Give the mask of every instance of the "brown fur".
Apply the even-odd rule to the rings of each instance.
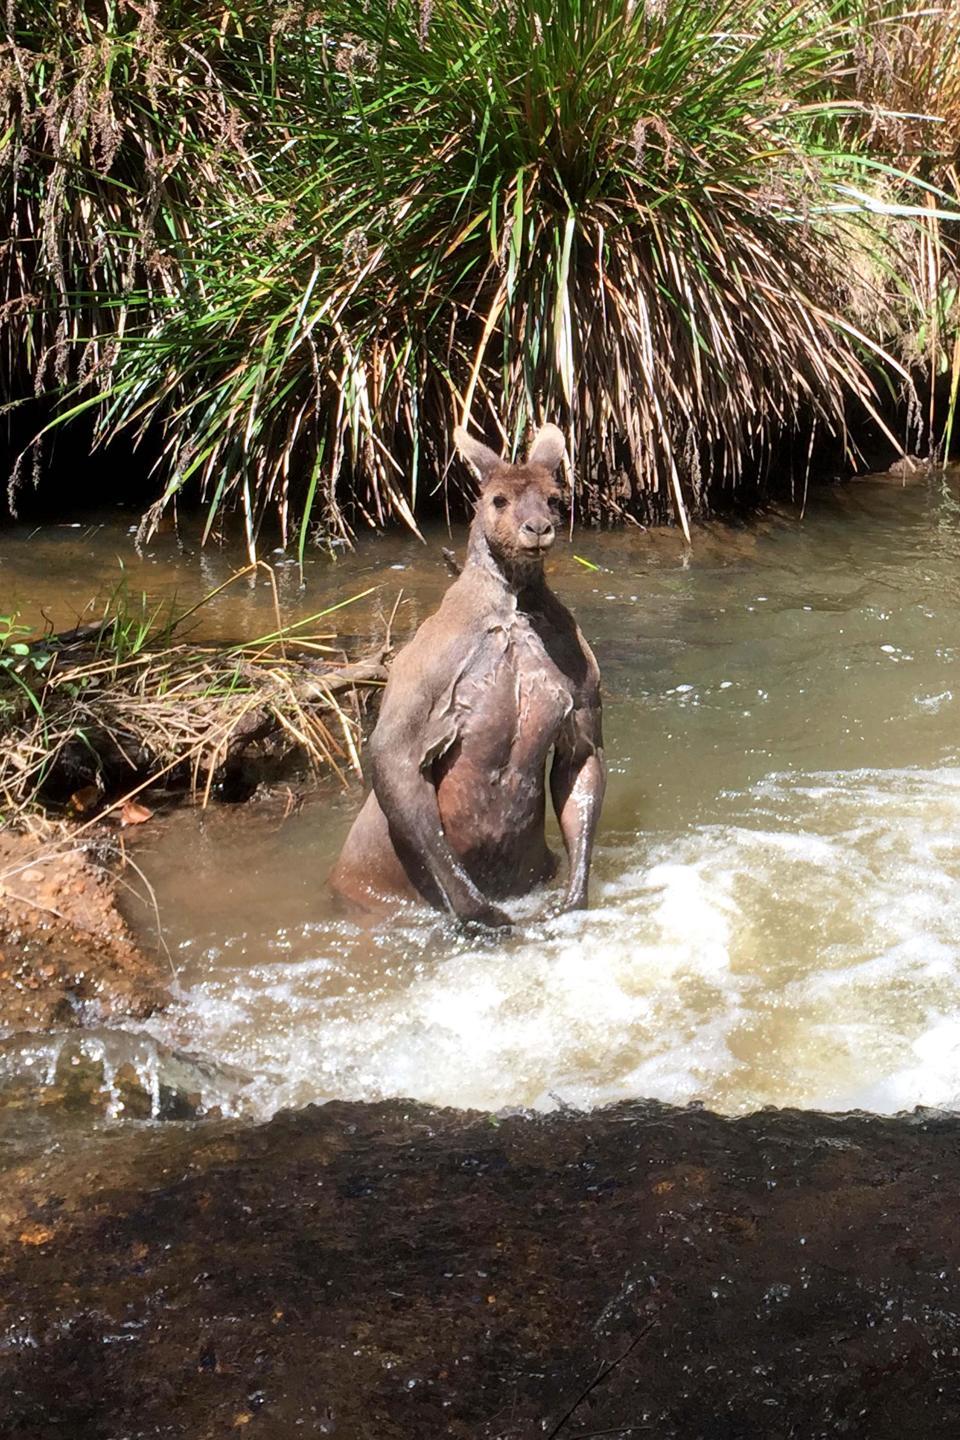
[[[544,581],[543,559],[555,538],[555,520],[561,494],[555,475],[563,454],[563,437],[553,425],[542,428],[524,465],[511,465],[459,430],[457,444],[482,481],[464,570],[394,663],[371,744],[373,788],[352,829],[331,878],[338,892],[371,908],[392,908],[398,900],[426,901],[463,919],[500,927],[511,922],[495,900],[525,892],[554,875],[557,863],[545,843],[545,766],[552,749],[550,789],[571,866],[565,902],[569,908],[585,906],[592,844],[605,786],[598,668],[574,620]]]

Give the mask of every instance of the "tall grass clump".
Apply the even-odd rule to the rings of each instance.
[[[228,175],[254,188],[259,182],[245,135],[248,121],[258,119],[256,71],[270,73],[269,32],[234,56],[229,46],[240,46],[232,9],[177,0],[161,5],[158,0],[22,0],[6,7],[0,25],[0,181],[6,234],[0,249],[0,380],[8,402],[80,379],[93,384],[111,373],[118,343],[153,304],[178,291],[184,279],[179,257],[195,242],[194,216],[201,196],[219,189]]]
[[[845,90],[859,105],[844,123],[847,133],[885,168],[875,171],[874,184],[894,205],[905,200],[914,213],[912,218],[891,219],[891,237],[898,262],[889,283],[900,291],[901,303],[892,308],[897,325],[888,338],[900,359],[927,381],[926,444],[949,454],[960,387],[960,136],[960,7],[952,1],[909,8],[892,0],[849,0],[844,19],[850,36]],[[937,395],[946,390],[946,403],[938,414]]]
[[[568,433],[580,516],[688,519],[761,478],[784,441],[801,469],[817,432],[846,440],[850,408],[871,412],[877,339],[851,322],[851,252],[872,244],[868,205],[849,198],[862,172],[863,136],[839,122],[863,111],[850,89],[850,0],[529,0],[334,0],[330,6],[82,3],[70,7],[27,0],[13,21],[16,79],[3,90],[17,137],[13,210],[27,259],[8,287],[8,334],[29,334],[35,384],[61,384],[60,423],[89,410],[102,444],[126,430],[157,463],[158,497],[150,521],[186,487],[204,498],[211,526],[228,505],[241,508],[251,552],[267,514],[304,544],[311,524],[328,536],[398,516],[412,526],[424,493],[447,484],[452,422],[468,420],[512,449],[546,416]],[[35,58],[25,87],[22,51]]]

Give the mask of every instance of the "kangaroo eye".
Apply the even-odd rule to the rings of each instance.
[[[508,504],[508,500],[506,496],[502,495],[497,495],[493,497],[493,504],[496,509],[503,510]]]
[[[548,503],[551,509],[559,510],[561,506],[561,497],[558,495],[553,495],[548,498]]]

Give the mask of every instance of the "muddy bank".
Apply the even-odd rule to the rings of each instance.
[[[731,1122],[701,1111],[629,1103],[598,1113],[495,1120],[395,1102],[369,1106],[339,1103],[283,1116],[258,1129],[227,1125],[93,1133],[69,1155],[51,1144],[45,1158],[7,1170],[0,1213],[0,1399],[6,1436],[101,1440],[153,1436],[336,1435],[355,1440],[611,1436],[716,1437],[941,1435],[960,1417],[957,1282],[960,1248],[954,1201],[960,1179],[960,1121],[933,1116],[886,1120],[773,1111]]]
[[[127,1016],[144,1018],[166,1002],[170,970],[165,958],[140,948],[117,907],[116,856],[106,847],[61,840],[54,843],[9,831],[0,833],[0,1033],[46,1029]]]

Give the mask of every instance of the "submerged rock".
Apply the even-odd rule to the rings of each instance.
[[[101,1027],[81,1030],[15,1035],[0,1041],[0,1109],[58,1109],[87,1120],[99,1116],[140,1120],[185,1120],[239,1112],[250,1077],[241,1071],[164,1045],[149,1035]]]
[[[336,1435],[352,1440],[502,1440],[650,1434],[659,1437],[921,1437],[947,1434],[960,1413],[960,1235],[952,1203],[960,1182],[960,1120],[935,1114],[896,1119],[773,1112],[728,1121],[702,1111],[629,1103],[594,1113],[496,1119],[397,1103],[374,1105],[335,1103],[248,1127],[236,1124],[95,1131],[68,1153],[48,1143],[28,1162],[19,1151],[0,1184],[0,1413],[10,1436],[110,1440],[156,1437]]]

